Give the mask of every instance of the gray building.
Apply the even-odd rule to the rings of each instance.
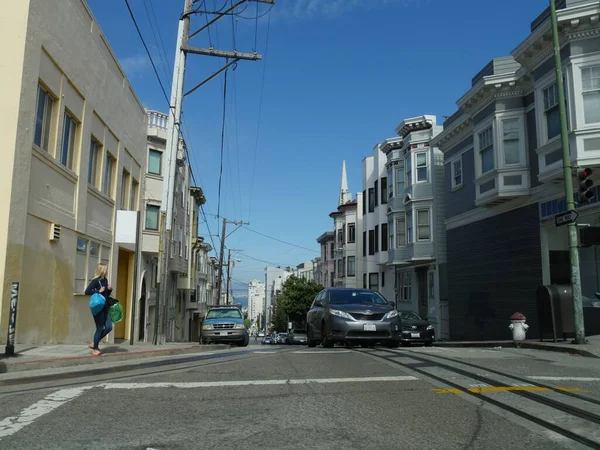
[[[333,231],[329,231],[322,234],[317,240],[320,246],[321,251],[321,255],[317,266],[317,270],[320,281],[317,281],[325,287],[333,287],[333,283],[335,275],[335,260],[334,256],[335,248],[335,234]]]
[[[399,137],[386,140],[380,146],[381,150],[387,157],[385,168],[387,172],[387,226],[389,237],[388,264],[395,268],[395,298],[398,310],[412,310],[429,319],[436,329],[437,338],[448,338],[446,279],[446,264],[447,258],[444,219],[444,177],[443,154],[431,141],[442,129],[437,125],[435,116],[425,115],[403,120],[396,130]]]
[[[543,284],[570,284],[566,228],[554,226],[554,215],[565,210],[558,104],[549,11],[547,10],[532,22],[530,35],[507,57],[495,58],[472,79],[472,88],[457,101],[458,111],[445,121],[443,131],[432,143],[443,151],[445,164],[446,221],[448,250],[448,285],[450,333],[452,339],[504,339],[509,337],[507,323],[511,314],[518,310],[527,316],[531,336],[538,336],[536,289]],[[600,159],[600,1],[567,0],[558,3],[558,15],[567,107],[571,158],[573,166],[598,167]],[[584,303],[589,305],[597,287],[596,260],[593,248],[581,248]],[[592,202],[579,205],[580,223],[600,224],[597,195]]]

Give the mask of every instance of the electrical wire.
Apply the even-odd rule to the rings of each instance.
[[[222,172],[223,174],[223,159],[224,147],[225,131],[226,111],[227,89],[227,78],[228,68],[224,75],[223,98],[223,107],[222,122],[221,135],[220,158],[220,168],[218,184],[218,199],[217,216],[220,216],[221,200]]]
[[[266,38],[265,53],[263,61],[263,71],[261,85],[258,116],[257,121],[256,139],[255,143],[253,167],[252,173],[250,193],[249,206],[248,219],[250,219],[250,215],[252,210],[252,206],[253,194],[256,170],[257,162],[257,157],[259,142],[261,120],[264,90],[266,69],[267,65],[268,44],[269,42],[270,26],[271,16],[269,15]]]

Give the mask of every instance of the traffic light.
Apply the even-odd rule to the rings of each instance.
[[[579,199],[580,203],[586,202],[591,200],[594,196],[594,192],[591,190],[594,184],[592,179],[590,178],[592,174],[592,169],[588,168],[583,168],[578,170],[577,174],[579,182]]]

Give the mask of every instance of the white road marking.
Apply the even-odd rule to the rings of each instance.
[[[315,350],[311,351],[299,350],[298,351],[294,351],[293,353],[300,354],[330,354],[345,353],[349,353],[352,351],[348,350],[337,350],[327,351]]]
[[[99,385],[107,389],[124,389],[129,390],[133,389],[156,388],[180,388],[187,389],[212,387],[245,386],[276,385],[300,385],[313,383],[318,384],[345,383],[372,382],[407,381],[419,380],[412,376],[389,376],[387,377],[371,377],[349,378],[298,379],[262,380],[219,381],[211,382],[175,382],[171,383],[167,382],[145,383],[114,383]]]
[[[600,381],[600,378],[596,377],[564,377],[544,376],[528,376],[528,378],[537,380],[560,381]]]
[[[22,410],[18,416],[10,417],[6,418],[0,422],[0,438],[12,435],[26,426],[32,423],[38,418],[51,412],[66,403],[81,395],[84,391],[92,388],[92,386],[87,387],[63,389],[48,395],[45,398]]]

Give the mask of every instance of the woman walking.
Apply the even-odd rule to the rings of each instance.
[[[98,356],[103,355],[98,346],[101,340],[112,331],[112,324],[111,317],[109,313],[109,300],[112,289],[107,280],[108,268],[106,264],[100,262],[97,267],[94,277],[91,281],[85,292],[86,295],[92,295],[96,293],[99,293],[105,297],[106,302],[102,310],[93,316],[96,326],[96,330],[94,335],[93,342],[89,346],[94,356]]]

